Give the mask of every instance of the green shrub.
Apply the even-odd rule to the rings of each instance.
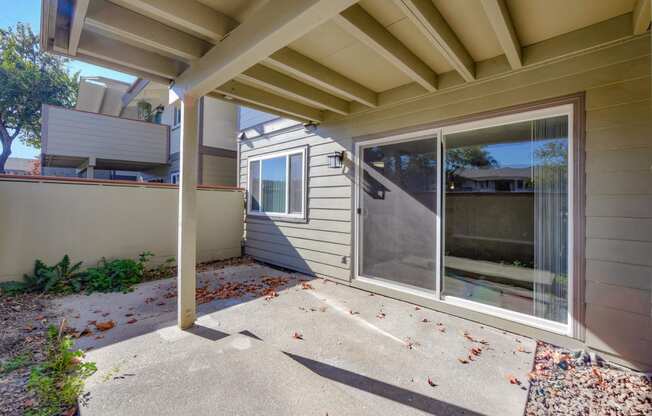
[[[83,390],[85,380],[97,370],[95,363],[89,362],[83,362],[83,352],[79,350],[72,350],[73,342],[69,336],[65,336],[55,326],[50,326],[48,330],[46,348],[46,361],[32,369],[28,383],[28,389],[36,393],[38,400],[37,407],[27,412],[28,415],[41,416],[58,415],[75,406],[78,398]]]
[[[147,264],[153,255],[151,252],[145,251],[139,255],[138,260],[126,259],[119,259],[109,260],[102,258],[97,266],[81,271],[82,262],[71,264],[69,256],[65,255],[61,261],[50,267],[40,260],[36,260],[33,275],[24,275],[24,281],[20,282],[14,281],[0,283],[1,294],[13,295],[30,292],[63,294],[78,293],[84,291],[88,293],[97,291],[101,292],[126,291],[130,290],[133,285],[142,282],[145,274]]]
[[[24,280],[21,282],[7,282],[0,284],[0,287],[4,293],[13,294],[28,292],[57,293],[67,294],[81,291],[85,273],[80,271],[82,262],[72,264],[68,255],[65,255],[60,262],[52,266],[48,266],[42,260],[35,260],[34,271],[32,275],[24,275]]]
[[[145,265],[148,260],[142,253],[137,262],[131,259],[123,259],[107,260],[103,257],[96,267],[87,269],[86,284],[86,290],[89,292],[96,292],[129,291],[132,286],[142,281],[145,271]]]

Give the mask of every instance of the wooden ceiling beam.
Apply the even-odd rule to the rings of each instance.
[[[413,53],[381,24],[370,15],[360,6],[354,5],[344,11],[334,19],[344,29],[363,43],[375,51],[402,72],[426,89],[431,92],[437,90],[437,76],[431,68]]]
[[[227,82],[214,90],[223,96],[223,98],[234,98],[241,102],[254,104],[259,107],[281,112],[301,120],[322,121],[323,117],[322,111],[312,107],[279,96],[250,86],[237,81],[232,80]]]
[[[269,2],[253,13],[227,36],[187,70],[176,81],[174,87],[176,93],[181,97],[186,95],[202,96],[233,79],[247,69],[267,58],[271,54],[303,36],[319,25],[329,20],[357,1],[355,0],[284,0],[282,8],[275,2]]]
[[[377,93],[315,61],[289,48],[283,48],[270,56],[265,62],[275,68],[287,73],[301,80],[309,83],[329,92],[359,103],[369,107],[377,107]]]
[[[151,74],[167,79],[174,79],[181,71],[180,62],[170,58],[132,46],[114,39],[108,38],[89,30],[84,30],[82,34],[78,48],[78,52],[82,54],[133,69],[139,71]]]
[[[111,2],[176,28],[201,37],[207,40],[215,42],[220,40],[238,25],[236,21],[225,15],[195,0],[110,0]]]
[[[341,114],[345,115],[349,113],[349,103],[344,100],[327,93],[267,67],[258,64],[244,71],[238,78],[243,80],[247,83],[257,86],[278,94],[307,104],[308,105],[329,110]]]
[[[431,0],[395,0],[395,2],[428,40],[446,59],[450,64],[462,77],[465,81],[471,81],[475,79],[475,63],[472,57],[443,17]]]
[[[190,61],[200,58],[210,47],[209,43],[198,38],[154,20],[104,0],[94,0],[88,9],[86,20],[86,26],[98,30],[127,43],[132,43],[161,52],[186,61]]]
[[[651,19],[652,9],[651,0],[638,0],[635,5],[633,11],[632,23],[633,29],[633,34],[637,35],[645,33],[650,27],[651,23]]]
[[[517,69],[523,67],[522,52],[520,44],[506,4],[504,0],[481,0],[481,3],[492,27],[512,69]]]
[[[74,4],[74,8],[72,11],[72,16],[70,28],[68,47],[68,54],[72,56],[76,55],[87,12],[89,5],[89,0],[77,0]]]

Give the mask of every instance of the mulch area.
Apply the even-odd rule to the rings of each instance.
[[[10,297],[4,296],[0,297],[0,362],[4,363],[17,356],[26,356],[30,364],[38,363],[44,360],[43,347],[46,337],[46,331],[49,324],[58,325],[58,317],[49,312],[49,296],[29,294]],[[22,415],[35,401],[33,395],[27,391],[26,385],[29,377],[30,365],[6,373],[0,371],[0,415]]]
[[[569,351],[538,341],[534,370],[530,374],[530,390],[525,414],[529,416],[540,415],[552,415],[647,416],[652,415],[652,379],[648,376],[612,365],[602,360],[594,354],[590,354],[584,351]]]

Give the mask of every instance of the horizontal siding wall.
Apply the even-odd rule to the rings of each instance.
[[[308,221],[302,223],[283,221],[271,221],[265,218],[249,216],[246,225],[246,252],[251,255],[264,261],[315,275],[349,281],[351,276],[351,177],[349,168],[335,169],[328,168],[327,154],[351,148],[349,144],[344,144],[306,132],[303,128],[298,127],[279,134],[274,134],[241,143],[240,152],[241,162],[240,175],[242,187],[247,187],[247,161],[249,157],[305,146],[310,146],[307,154],[308,170]]]
[[[70,156],[79,157],[94,157],[102,159],[156,163],[166,163],[168,155],[168,126],[162,125],[67,109],[51,106],[45,106],[44,129],[45,133],[43,153],[50,155]]]
[[[632,366],[647,369],[652,368],[652,164],[652,107],[650,101],[650,33],[542,66],[522,70],[506,76],[447,91],[438,92],[407,103],[376,109],[348,116],[329,115],[315,137],[298,130],[267,136],[241,144],[241,186],[247,186],[246,159],[250,156],[305,145],[310,145],[309,218],[308,224],[293,224],[255,220],[250,217],[247,226],[247,249],[249,253],[264,260],[327,276],[350,279],[353,177],[350,164],[340,171],[326,168],[326,154],[336,150],[350,150],[355,137],[409,128],[477,113],[582,92],[586,95],[586,237],[586,269],[585,293],[586,309],[586,345]],[[323,239],[324,226],[334,224],[327,232],[343,234],[335,241]],[[337,261],[344,248],[349,250],[346,264]],[[503,327],[509,329],[511,323],[505,322]]]

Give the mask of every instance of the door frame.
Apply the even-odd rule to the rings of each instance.
[[[354,189],[354,264],[353,279],[365,284],[408,294],[440,304],[445,304],[494,317],[582,340],[584,336],[584,245],[580,240],[585,237],[580,231],[585,230],[584,202],[583,198],[585,183],[583,174],[584,158],[582,152],[584,148],[584,94],[575,94],[570,96],[478,114],[401,131],[356,138],[354,144],[355,178]],[[568,297],[568,319],[566,325],[530,315],[454,297],[442,295],[443,237],[444,195],[442,179],[443,147],[447,134],[525,121],[551,117],[557,115],[568,115],[568,213],[569,217],[568,232],[568,266],[569,274]],[[436,289],[434,294],[360,275],[362,223],[359,213],[362,171],[361,150],[368,145],[405,141],[436,134],[438,157],[438,177],[439,191],[437,197],[438,213],[437,217],[436,270]]]
[[[355,165],[354,204],[354,233],[353,237],[354,253],[354,279],[366,283],[408,293],[431,300],[441,300],[440,288],[441,258],[440,254],[441,240],[441,198],[442,194],[438,189],[436,203],[437,211],[435,228],[436,232],[434,257],[435,261],[435,291],[431,292],[407,285],[390,282],[381,278],[365,276],[361,273],[363,247],[363,226],[362,215],[363,205],[360,195],[362,190],[361,183],[363,176],[362,151],[366,148],[371,146],[413,141],[424,139],[434,139],[437,155],[437,184],[441,187],[441,168],[440,164],[442,159],[441,128],[433,128],[407,133],[389,135],[385,137],[359,141],[355,143],[354,161]]]

